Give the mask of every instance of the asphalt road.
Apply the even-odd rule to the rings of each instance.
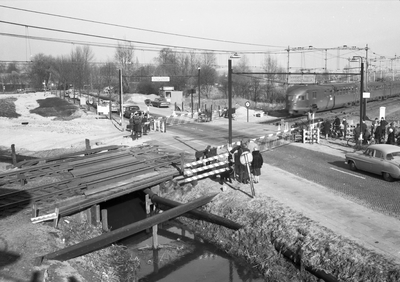
[[[350,170],[344,162],[343,158],[294,146],[287,145],[263,153],[264,158],[264,162],[326,187],[336,193],[342,196],[372,209],[395,217],[400,218],[400,181],[390,182],[384,181],[381,176],[360,171],[354,172]]]
[[[263,153],[265,163],[269,164],[308,180],[326,187],[341,196],[355,202],[372,209],[400,219],[400,181],[388,182],[384,181],[381,176],[360,171],[352,172],[344,162],[344,158],[337,156],[307,149],[296,146],[286,145]],[[203,150],[208,145],[216,146],[226,144],[227,140],[227,129],[225,125],[215,126],[208,123],[191,123],[170,127],[166,130],[176,135],[173,142],[165,145],[171,146],[185,151],[191,155],[196,150]],[[256,138],[266,133],[264,129],[254,127],[249,130],[251,125],[240,128],[234,125],[232,134],[234,140],[239,140],[245,138]]]

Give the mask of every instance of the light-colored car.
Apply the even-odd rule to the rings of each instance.
[[[383,179],[387,181],[392,181],[395,179],[400,179],[400,147],[394,145],[384,144],[375,144],[367,147],[367,149],[363,152],[358,151],[351,153],[347,153],[345,156],[345,163],[348,164],[351,170],[361,170],[380,175],[382,175]]]
[[[166,100],[162,98],[155,98],[151,103],[153,107],[169,107],[170,103]]]

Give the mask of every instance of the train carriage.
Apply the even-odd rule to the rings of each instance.
[[[311,111],[311,110],[322,111],[351,106],[359,102],[360,96],[360,83],[339,83],[341,84],[305,85],[296,85],[287,89],[286,107],[290,115],[303,115]],[[399,80],[394,82],[376,82],[368,83],[368,90],[363,92],[370,92],[370,96],[369,101],[387,98],[400,95],[400,84]]]

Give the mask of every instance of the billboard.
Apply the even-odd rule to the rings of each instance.
[[[302,75],[289,75],[288,82],[290,84],[312,84],[316,83],[316,76],[313,74],[306,74]]]

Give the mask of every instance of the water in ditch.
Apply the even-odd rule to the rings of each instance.
[[[127,239],[122,242],[134,256],[140,257],[141,266],[137,274],[139,282],[156,281],[168,282],[191,281],[221,281],[234,282],[249,281],[256,282],[264,280],[258,271],[243,261],[229,256],[212,245],[204,242],[193,234],[179,226],[175,224],[164,224],[158,228],[158,239],[159,249],[153,251],[152,244],[152,232],[143,232]]]

